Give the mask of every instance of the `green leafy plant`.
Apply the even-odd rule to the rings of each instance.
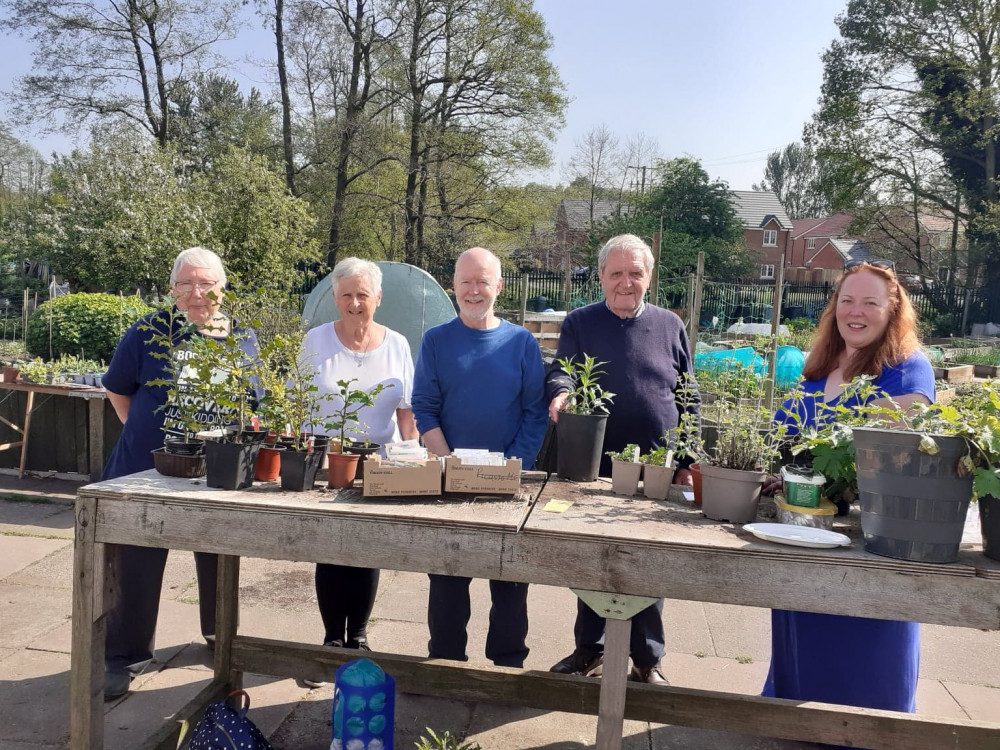
[[[674,454],[674,450],[665,445],[660,445],[649,452],[640,456],[639,461],[643,464],[655,466],[665,466],[672,462]]]
[[[139,296],[121,296],[106,294],[75,293],[58,297],[41,304],[28,321],[25,338],[25,346],[29,353],[49,359],[54,359],[64,355],[72,355],[97,360],[110,360],[125,330],[142,316],[152,311]]]
[[[632,463],[640,460],[640,449],[637,444],[631,443],[625,446],[621,451],[607,451],[606,455],[613,460],[618,461]]]
[[[370,390],[366,390],[350,387],[357,379],[337,380],[339,392],[331,395],[334,400],[339,399],[339,406],[333,413],[330,419],[322,425],[327,432],[337,434],[342,446],[346,443],[347,433],[361,434],[358,412],[365,407],[374,406],[376,397],[386,388],[395,386],[390,384],[379,383]]]
[[[201,413],[200,402],[192,398],[188,398],[179,385],[180,376],[185,362],[179,354],[188,338],[194,334],[196,327],[180,312],[173,305],[171,299],[165,298],[161,309],[157,314],[143,319],[138,326],[149,343],[149,355],[163,364],[161,376],[147,381],[146,385],[150,387],[161,387],[167,390],[165,402],[157,411],[170,411],[162,429],[167,432],[182,431],[186,442],[204,427],[197,417]]]
[[[599,367],[607,362],[597,362],[595,357],[584,354],[583,362],[575,363],[573,357],[561,358],[557,360],[562,370],[569,378],[572,384],[567,396],[565,411],[569,413],[587,415],[598,413],[605,414],[609,413],[608,404],[612,403],[615,394],[604,391],[598,382],[598,376],[605,374]]]
[[[425,736],[421,736],[415,744],[416,750],[482,750],[481,746],[477,743],[466,743],[453,736],[449,730],[445,730],[441,735],[436,734],[430,727],[424,729],[430,736],[429,738]]]

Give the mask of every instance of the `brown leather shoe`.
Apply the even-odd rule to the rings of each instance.
[[[643,683],[667,686],[669,683],[661,672],[658,664],[649,667],[644,668],[633,665],[629,676],[629,680]]]
[[[601,672],[604,658],[603,653],[596,653],[588,649],[578,648],[571,654],[550,668],[549,672],[588,676],[599,676]]]

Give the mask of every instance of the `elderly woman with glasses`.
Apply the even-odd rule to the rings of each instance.
[[[318,370],[314,382],[320,392],[332,398],[321,405],[319,423],[330,419],[340,405],[338,381],[354,381],[350,386],[368,391],[380,384],[386,386],[375,399],[375,403],[360,410],[357,438],[379,445],[401,439],[416,439],[418,435],[410,403],[414,370],[409,344],[404,336],[376,322],[373,317],[382,300],[382,272],[372,261],[350,257],[339,261],[331,275],[332,292],[339,320],[314,327],[307,333],[303,347],[303,359]],[[369,651],[367,629],[378,586],[380,570],[318,563],[315,576],[317,599],[325,632],[323,644]],[[311,687],[321,683],[306,681]]]
[[[847,266],[819,323],[800,386],[806,397],[788,399],[776,416],[793,434],[800,425],[809,426],[825,421],[824,407],[839,404],[856,409],[864,405],[854,391],[844,393],[847,385],[860,375],[872,376],[875,389],[869,404],[887,403],[888,396],[903,408],[934,402],[935,392],[933,369],[921,350],[917,334],[917,316],[908,295],[889,266],[877,261]],[[778,610],[772,610],[772,661],[764,690],[764,696],[909,712],[914,712],[919,666],[919,623]],[[781,480],[772,480],[769,490],[777,489]]]
[[[164,445],[164,437],[184,432],[171,430],[172,403],[168,403],[168,388],[148,384],[157,379],[171,378],[182,368],[162,357],[163,352],[151,339],[153,329],[163,331],[172,324],[181,344],[173,355],[179,359],[185,356],[183,340],[196,335],[219,337],[236,336],[249,359],[257,357],[257,342],[253,330],[236,328],[218,306],[227,280],[221,259],[213,251],[194,246],[177,255],[170,277],[170,293],[176,314],[161,310],[144,317],[126,331],[102,380],[108,398],[124,427],[104,470],[104,480],[154,468],[151,451]],[[152,661],[159,600],[167,550],[117,545],[118,574],[115,604],[108,621],[106,641],[105,699],[110,701],[127,693],[132,679]],[[214,643],[217,555],[195,552],[198,582],[201,632],[211,647]],[[194,324],[193,333],[184,323]]]

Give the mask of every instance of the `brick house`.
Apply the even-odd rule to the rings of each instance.
[[[591,226],[620,213],[622,206],[618,201],[596,200],[591,213],[591,201],[584,199],[564,199],[560,202],[557,212],[555,225],[556,243],[554,251],[541,258],[543,270],[564,271],[566,255],[570,254],[570,268],[576,268],[582,261],[582,249],[587,245]]]
[[[848,228],[853,218],[849,213],[840,213],[825,217],[793,220],[793,225],[790,250],[786,258],[785,278],[792,282],[817,283],[835,282],[840,276],[846,262],[853,260],[863,260],[869,257],[868,243],[862,238],[848,235]]]
[[[777,268],[780,264],[782,253],[786,254],[786,266],[789,251],[792,231],[792,222],[775,194],[770,191],[730,191],[730,199],[737,217],[744,227],[744,240],[748,249],[759,252],[759,279],[773,279]]]

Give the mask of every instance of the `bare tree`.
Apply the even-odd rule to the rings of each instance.
[[[188,77],[211,57],[212,43],[235,36],[239,17],[239,0],[2,0],[9,13],[0,23],[1,27],[31,38],[35,45],[32,73],[19,79],[13,109],[18,120],[57,123],[61,114],[65,128],[76,127],[92,117],[124,119],[148,133],[162,146],[168,141],[169,99],[175,82]]]
[[[589,185],[590,222],[594,217],[594,203],[604,194],[613,189],[621,171],[622,161],[622,154],[619,148],[619,140],[604,123],[592,128],[574,142],[574,151],[566,165],[571,179],[584,179]]]

